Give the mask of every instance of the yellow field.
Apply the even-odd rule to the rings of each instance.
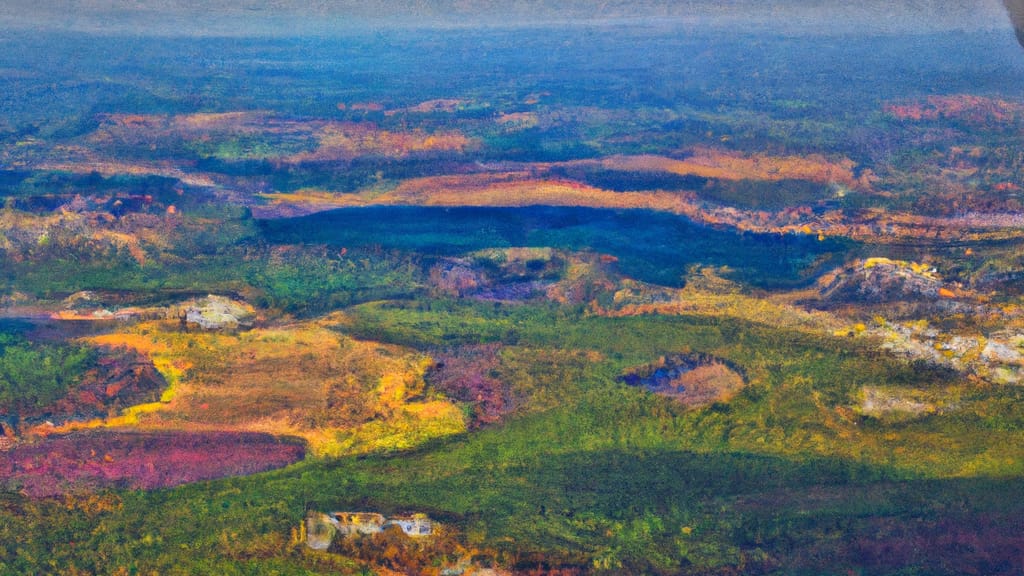
[[[329,329],[326,322],[310,321],[234,334],[181,332],[175,322],[154,321],[139,324],[123,332],[87,338],[94,345],[128,347],[148,355],[171,385],[161,402],[129,408],[119,417],[83,426],[130,426],[146,430],[218,430],[264,432],[304,437],[315,455],[339,454],[408,447],[434,437],[458,433],[466,430],[462,412],[451,401],[425,393],[423,375],[433,360],[403,347],[354,340]]]

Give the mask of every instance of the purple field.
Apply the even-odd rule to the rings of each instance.
[[[246,475],[282,467],[302,459],[306,450],[301,443],[281,440],[267,434],[220,432],[194,432],[144,433],[116,431],[104,431],[66,435],[17,446],[0,458],[0,483],[5,489],[20,491],[32,497],[42,497],[105,488],[153,489],[228,476]]]

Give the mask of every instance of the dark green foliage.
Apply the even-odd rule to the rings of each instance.
[[[0,170],[0,193],[6,196],[18,188],[20,184],[30,177],[32,173],[28,171],[8,170]]]
[[[121,175],[105,177],[96,172],[85,174],[76,174],[61,172],[37,171],[16,180],[12,179],[17,172],[8,172],[11,183],[17,185],[10,188],[11,192],[25,196],[42,195],[63,195],[72,196],[77,194],[88,197],[112,194],[150,195],[154,201],[166,203],[180,203],[188,200],[181,197],[175,189],[179,184],[176,179],[158,176],[141,176]]]
[[[539,129],[530,129],[510,134],[497,135],[489,138],[484,157],[488,159],[540,162],[555,162],[598,157],[598,150],[584,143],[577,137],[557,131],[553,134]]]
[[[304,249],[300,247],[287,248],[268,254],[246,266],[245,281],[261,292],[255,304],[303,315],[315,315],[356,303],[380,299],[410,297],[418,291],[422,273],[415,259],[397,252],[369,249],[340,250],[321,246]]]
[[[92,366],[96,358],[95,350],[79,345],[36,344],[8,335],[0,335],[0,409],[7,414],[39,410],[59,399],[77,382],[83,372]]]

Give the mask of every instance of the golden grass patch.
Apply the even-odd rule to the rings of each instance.
[[[161,402],[129,408],[119,417],[108,420],[105,425],[160,430],[229,430],[294,435],[307,439],[313,454],[335,454],[383,449],[406,448],[435,437],[465,431],[463,413],[445,398],[424,397],[423,374],[433,360],[419,353],[399,346],[354,340],[313,321],[240,333],[182,332],[175,322],[156,321],[143,323],[121,333],[91,337],[86,340],[95,345],[128,347],[148,355],[172,386]]]

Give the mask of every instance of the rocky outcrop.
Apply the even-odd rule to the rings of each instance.
[[[430,271],[429,276],[431,283],[439,291],[450,296],[464,296],[476,290],[482,285],[486,284],[487,280],[479,270],[475,269],[469,261],[462,259],[445,259],[433,266]]]
[[[855,263],[847,269],[835,274],[831,281],[820,288],[821,299],[828,302],[858,302],[877,303],[923,299],[928,300],[937,300],[943,297],[951,297],[955,294],[950,288],[945,286],[942,280],[929,265],[892,260],[885,258],[870,258]]]
[[[253,326],[255,319],[255,311],[253,307],[243,302],[236,301],[223,296],[210,295],[186,305],[184,311],[184,319],[188,326],[210,331],[247,329]]]
[[[936,413],[940,409],[935,403],[924,398],[918,391],[910,390],[886,389],[878,387],[866,386],[861,390],[861,401],[855,410],[865,416],[876,418],[913,417]]]

